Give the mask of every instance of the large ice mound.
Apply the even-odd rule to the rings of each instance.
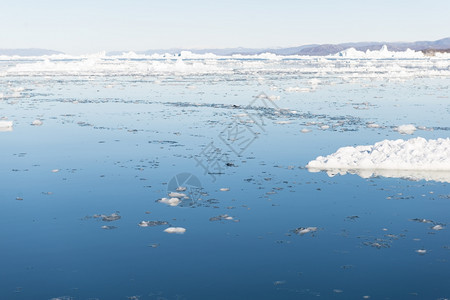
[[[357,174],[365,178],[373,176],[396,177],[417,180],[433,180],[443,182],[450,182],[450,138],[433,140],[429,140],[419,137],[407,140],[400,139],[396,140],[386,140],[367,146],[343,147],[339,149],[334,153],[325,157],[321,155],[312,161],[310,161],[306,167],[312,172],[324,170],[331,176],[348,173]]]

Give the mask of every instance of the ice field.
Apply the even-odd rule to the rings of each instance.
[[[221,56],[183,52],[178,55],[139,55],[132,52],[115,57],[102,53],[80,56],[59,55],[32,57],[0,56],[0,237],[1,241],[0,299],[343,299],[450,299],[450,81],[450,54],[427,56],[418,51],[393,52],[384,47],[378,51],[361,52],[351,49],[329,56],[278,56],[273,54]]]

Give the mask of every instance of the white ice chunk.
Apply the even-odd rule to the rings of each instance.
[[[180,204],[178,203],[181,203],[181,200],[178,198],[173,197],[171,198],[163,198],[158,201],[161,203],[163,203],[168,205],[174,207]]]
[[[174,192],[172,192],[168,194],[170,196],[168,197],[175,198],[185,198],[186,196],[186,194],[182,193]]]
[[[339,149],[334,153],[325,157],[321,156],[312,161],[310,161],[306,167],[312,172],[317,172],[325,169],[330,176],[338,174],[355,173],[365,178],[373,176],[396,177],[406,178],[416,180],[432,180],[444,182],[450,182],[450,138],[433,140],[429,140],[419,137],[407,140],[400,139],[396,140],[384,140],[373,145],[350,147],[343,147]]]
[[[0,128],[12,128],[13,126],[13,122],[11,121],[7,121],[1,120],[0,123]]]
[[[43,123],[41,120],[37,119],[33,121],[32,124],[34,126],[41,126]]]
[[[408,125],[402,125],[398,126],[395,130],[399,132],[401,134],[413,134],[417,129],[414,125],[410,124],[406,124]]]
[[[169,227],[164,230],[164,232],[168,233],[183,234],[186,232],[186,229],[182,227]]]

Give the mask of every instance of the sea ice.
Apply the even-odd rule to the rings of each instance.
[[[32,124],[34,126],[41,126],[43,123],[41,120],[37,119],[33,121]]]
[[[174,198],[185,198],[186,196],[186,194],[182,193],[172,192],[168,194],[169,197]]]
[[[407,140],[400,139],[396,140],[386,140],[367,146],[343,147],[339,149],[334,153],[325,157],[319,156],[314,160],[309,162],[306,167],[312,172],[317,172],[325,169],[330,176],[338,174],[355,173],[365,178],[373,176],[396,177],[407,178],[415,180],[434,180],[444,182],[450,182],[450,138],[433,140],[429,140],[419,137]]]
[[[402,125],[398,126],[395,130],[401,134],[413,134],[417,129],[414,125],[410,124],[406,124],[408,125]]]
[[[179,205],[180,202],[181,204],[181,200],[178,198],[173,197],[171,198],[163,198],[158,201],[161,203],[163,203],[173,207]]]
[[[186,229],[182,227],[169,227],[164,230],[164,232],[169,233],[184,234],[186,231]]]
[[[0,123],[0,128],[5,128],[3,129],[12,128],[13,126],[13,122],[11,121],[7,121],[1,120]]]

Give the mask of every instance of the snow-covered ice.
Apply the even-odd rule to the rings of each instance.
[[[0,121],[0,128],[9,128],[13,127],[13,122],[11,121]]]
[[[343,147],[339,149],[334,153],[325,157],[321,155],[314,160],[309,162],[306,167],[312,172],[324,170],[331,176],[338,174],[355,173],[365,178],[373,176],[396,177],[407,178],[417,180],[434,180],[444,182],[450,182],[450,138],[433,140],[429,140],[419,137],[407,140],[400,139],[396,140],[386,140],[367,146]]]
[[[183,234],[186,232],[186,229],[182,227],[169,227],[164,230],[164,232],[168,233]]]
[[[181,202],[182,201],[178,198],[174,197],[170,198],[163,198],[158,201],[161,203],[163,203],[173,207],[178,206]]]
[[[407,124],[405,125],[401,125],[396,128],[396,132],[397,131],[401,134],[412,134],[418,129],[412,124]]]

